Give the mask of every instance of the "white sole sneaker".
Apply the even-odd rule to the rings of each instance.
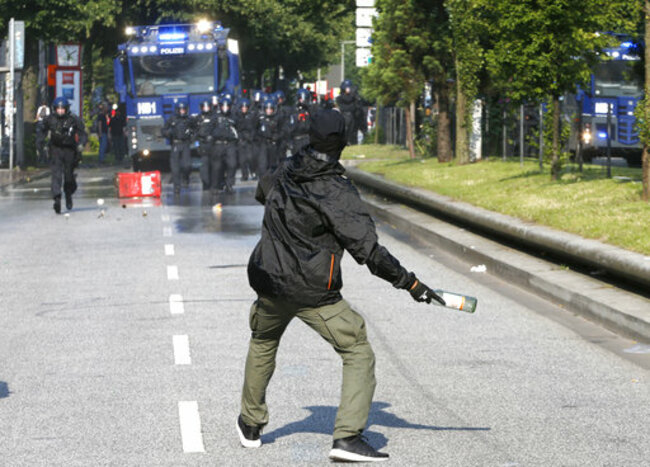
[[[374,457],[364,456],[340,449],[332,449],[329,454],[329,458],[336,461],[359,462],[374,462],[387,461],[390,457]]]
[[[261,447],[262,444],[261,439],[255,440],[250,440],[245,437],[239,426],[239,424],[237,420],[236,419],[236,424],[235,422],[237,432],[240,440],[241,445],[245,448],[257,448]]]

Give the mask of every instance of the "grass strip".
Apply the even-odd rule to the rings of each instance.
[[[407,186],[422,188],[493,211],[615,245],[650,256],[650,204],[641,201],[641,170],[630,168],[612,168],[613,178],[607,180],[604,167],[589,165],[580,173],[574,165],[565,166],[559,181],[551,181],[548,166],[541,172],[536,161],[527,160],[522,168],[518,160],[503,161],[495,158],[477,163],[461,166],[448,163],[440,163],[435,159],[408,159],[408,153],[404,150],[391,152],[390,147],[385,147],[375,153],[373,145],[346,147],[346,157],[353,159],[354,153],[365,155],[367,160],[358,166],[363,170],[382,175],[388,179]]]

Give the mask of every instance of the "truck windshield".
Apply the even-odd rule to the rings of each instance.
[[[618,60],[611,60],[605,62],[599,63],[596,68],[594,73],[595,95],[603,97],[628,96],[640,97],[642,93],[642,88],[633,68],[634,61]]]
[[[214,54],[194,54],[167,56],[144,56],[131,58],[136,93],[138,97],[156,96],[177,93],[210,93],[214,91]]]

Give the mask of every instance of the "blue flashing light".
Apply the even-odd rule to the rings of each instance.
[[[622,42],[620,45],[621,48],[629,48],[633,46],[633,43],[629,41],[625,41],[627,42]]]
[[[597,133],[598,138],[603,139],[607,139],[607,132],[602,132],[602,131]]]
[[[182,32],[171,32],[167,33],[160,33],[158,37],[160,41],[168,42],[171,41],[183,41],[187,39],[187,34]]]

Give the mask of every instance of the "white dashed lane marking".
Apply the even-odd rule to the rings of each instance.
[[[166,257],[167,256],[174,256],[175,254],[175,248],[173,244],[165,244],[164,249]]]
[[[170,294],[169,300],[170,310],[171,314],[183,314],[184,310],[183,297],[179,294]]]
[[[178,267],[174,265],[171,265],[167,266],[167,274],[168,280],[179,280],[179,278]]]
[[[198,403],[195,401],[179,401],[178,406],[182,443],[184,452],[189,453],[205,452],[201,429],[201,423],[198,408]]]
[[[172,235],[172,228],[170,227],[164,227],[163,230],[163,236],[166,237],[171,237]]]
[[[166,214],[162,214],[161,216],[161,220],[164,222],[169,222],[170,220],[170,215]]]
[[[189,344],[189,339],[187,335],[173,335],[173,341],[174,359],[176,365],[191,365],[191,360]]]

